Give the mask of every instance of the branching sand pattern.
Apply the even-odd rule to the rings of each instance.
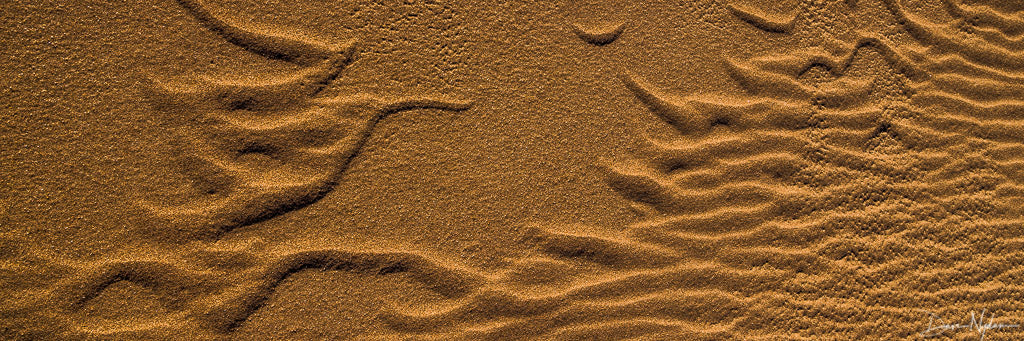
[[[390,114],[416,109],[465,110],[470,102],[435,97],[392,97],[364,94],[336,97],[319,96],[354,57],[354,41],[338,45],[318,43],[268,30],[240,28],[215,17],[196,0],[177,1],[204,26],[235,45],[266,57],[288,61],[305,67],[295,75],[258,81],[203,78],[202,84],[170,84],[154,80],[158,110],[186,116],[199,123],[183,167],[201,196],[178,208],[145,203],[150,210],[181,225],[182,240],[199,238],[180,253],[132,254],[88,263],[37,252],[32,256],[40,264],[47,264],[51,273],[69,273],[70,279],[57,284],[55,289],[36,293],[41,298],[23,306],[4,309],[6,314],[45,305],[59,309],[39,309],[34,318],[51,321],[40,337],[60,331],[65,338],[170,338],[203,339],[227,337],[261,306],[285,278],[306,269],[341,271],[379,276],[403,274],[446,297],[465,296],[481,279],[438,263],[438,259],[407,252],[348,251],[334,248],[289,246],[277,249],[218,249],[208,241],[238,228],[255,224],[310,205],[331,192],[379,120]],[[161,313],[153,316],[124,316],[97,320],[84,317],[98,298],[128,292],[127,302],[142,300],[145,294],[154,297]]]
[[[330,98],[318,96],[337,76],[355,52],[354,42],[332,46],[234,27],[215,17],[193,0],[179,0],[181,4],[201,23],[230,42],[262,55],[308,66],[296,75],[256,82],[204,79],[205,83],[197,85],[174,86],[157,82],[162,95],[172,101],[162,109],[193,117],[210,129],[208,140],[195,141],[192,146],[197,152],[183,163],[184,168],[203,197],[186,206],[164,208],[150,205],[156,213],[194,227],[197,235],[216,235],[281,215],[308,205],[330,193],[379,120],[389,114],[412,109],[464,110],[469,106],[468,102],[426,97],[393,98],[364,94]]]

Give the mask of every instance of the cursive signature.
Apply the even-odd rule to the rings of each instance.
[[[993,329],[1014,328],[1020,327],[1020,324],[1015,324],[995,323],[993,316],[988,316],[986,322],[986,316],[987,310],[983,310],[977,317],[975,312],[971,311],[969,324],[947,324],[937,315],[928,311],[922,311],[929,314],[929,319],[928,328],[924,331],[919,335],[926,338],[942,335],[946,331],[961,329],[966,329],[974,331],[980,335],[979,340],[984,340],[986,332]]]

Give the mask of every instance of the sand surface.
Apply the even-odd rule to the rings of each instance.
[[[208,339],[545,340],[742,340],[1024,339],[1024,270],[1024,3],[1016,0],[668,0],[664,1],[226,0],[138,0],[114,1],[13,0],[0,2],[4,58],[0,59],[0,340]]]

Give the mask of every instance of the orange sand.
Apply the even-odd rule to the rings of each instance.
[[[1005,0],[790,0],[598,1],[438,1],[135,0],[115,3],[17,0],[0,4],[4,34],[3,116],[0,122],[0,339],[384,339],[720,340],[859,339],[1023,339],[1024,301],[1024,2]],[[946,323],[968,323],[973,311],[982,323],[952,330],[928,329]]]

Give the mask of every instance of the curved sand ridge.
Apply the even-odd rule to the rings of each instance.
[[[521,241],[535,252],[494,273],[468,269],[440,255],[388,250],[355,251],[312,245],[218,248],[204,238],[178,253],[144,252],[90,263],[35,252],[36,262],[72,279],[29,291],[22,304],[4,309],[30,311],[69,338],[228,338],[242,329],[292,277],[309,270],[359,274],[387,281],[409,280],[435,293],[439,301],[414,307],[393,301],[374,312],[384,328],[372,336],[384,339],[505,339],[524,336],[563,339],[731,339],[908,338],[923,330],[928,319],[920,309],[951,317],[985,309],[1009,320],[1024,318],[1023,265],[1024,142],[1019,134],[1024,113],[1020,15],[997,6],[967,6],[944,1],[948,14],[967,20],[949,25],[932,24],[906,11],[897,0],[881,2],[915,42],[898,45],[887,37],[858,31],[854,40],[829,43],[844,53],[818,48],[727,63],[730,74],[746,93],[723,97],[665,94],[649,81],[624,70],[621,84],[646,108],[680,133],[673,141],[651,140],[635,162],[603,166],[607,184],[647,215],[642,221],[610,234],[583,226],[533,226]],[[438,98],[387,98],[368,94],[326,99],[318,95],[353,57],[353,45],[330,46],[230,25],[210,14],[195,1],[179,0],[202,24],[247,50],[306,66],[299,74],[257,82],[207,79],[205,83],[179,86],[156,82],[161,108],[196,118],[199,130],[184,168],[202,195],[180,208],[148,204],[155,214],[179,222],[189,237],[212,238],[308,206],[330,193],[380,118],[409,109],[465,110],[469,103]],[[149,293],[158,312],[111,321],[89,317],[91,305],[117,300],[117,293]],[[734,5],[728,9],[742,20],[776,35],[799,34],[812,14],[777,20]],[[1020,338],[1024,331],[1009,328],[987,337]],[[863,0],[844,2],[851,8],[867,7]],[[970,34],[970,44],[954,36]]]
[[[571,28],[574,34],[582,40],[590,44],[599,46],[606,45],[616,40],[624,31],[626,27],[626,22],[621,22],[617,24],[612,24],[589,28],[576,24],[572,24]]]

